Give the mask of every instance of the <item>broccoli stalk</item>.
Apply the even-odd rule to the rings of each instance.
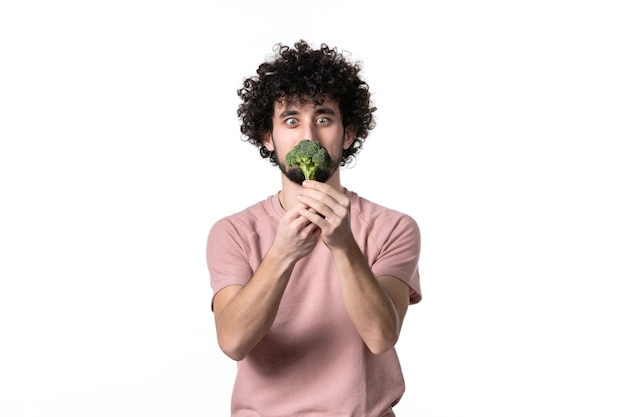
[[[304,174],[306,180],[315,180],[316,171],[320,168],[330,168],[332,165],[332,160],[327,151],[319,142],[306,139],[296,144],[292,150],[286,155],[286,162],[289,167],[299,167]]]

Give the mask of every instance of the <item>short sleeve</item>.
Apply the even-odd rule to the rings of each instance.
[[[380,251],[373,263],[372,270],[375,276],[382,276],[386,275],[393,276],[403,281],[411,288],[410,303],[415,304],[419,302],[422,297],[418,262],[421,248],[421,234],[417,223],[412,217],[403,214],[393,218],[385,219],[384,233],[377,234]]]
[[[245,239],[242,239],[237,229],[233,223],[227,219],[222,219],[215,223],[211,229],[208,236],[206,250],[206,257],[210,278],[211,285],[214,295],[220,290],[229,285],[245,285],[254,274],[249,262],[249,249],[245,245]]]

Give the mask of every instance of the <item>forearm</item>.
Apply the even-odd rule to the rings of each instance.
[[[292,271],[294,263],[288,261],[279,256],[274,256],[270,251],[247,285],[241,288],[227,303],[215,317],[218,342],[222,350],[231,358],[237,360],[243,359],[265,335],[271,326],[275,318],[285,289]]]
[[[342,289],[345,307],[351,320],[364,342],[373,353],[382,353],[394,346],[399,336],[401,319],[391,298],[373,274],[358,245],[354,242],[346,248],[333,250],[333,257],[340,281]]]

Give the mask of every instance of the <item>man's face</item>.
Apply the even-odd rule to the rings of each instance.
[[[301,103],[297,100],[293,102],[283,100],[275,103],[273,119],[273,131],[267,134],[265,145],[270,151],[275,151],[279,167],[285,176],[294,182],[301,184],[305,177],[299,168],[287,167],[285,161],[286,155],[300,141],[305,139],[317,141],[326,149],[332,158],[333,164],[329,169],[316,172],[317,181],[326,182],[337,170],[341,161],[343,150],[348,148],[354,139],[351,129],[344,129],[340,110],[337,103],[332,100],[326,100],[321,104],[317,105],[309,101]]]

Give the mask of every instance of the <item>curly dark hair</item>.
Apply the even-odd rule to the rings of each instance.
[[[282,99],[303,101],[310,100],[319,105],[325,99],[337,101],[342,117],[344,128],[351,126],[355,129],[355,140],[349,148],[343,151],[341,166],[347,165],[360,150],[369,133],[375,126],[373,114],[377,109],[371,103],[369,85],[360,77],[361,65],[357,62],[351,62],[341,53],[325,44],[321,44],[320,49],[313,49],[307,42],[300,40],[291,48],[280,43],[275,45],[273,59],[262,63],[257,70],[257,75],[245,79],[242,88],[236,91],[242,102],[236,111],[241,123],[242,139],[258,147],[262,158],[269,158],[273,165],[277,164],[276,155],[265,147],[262,141],[263,134],[272,131],[272,120],[275,102]]]

